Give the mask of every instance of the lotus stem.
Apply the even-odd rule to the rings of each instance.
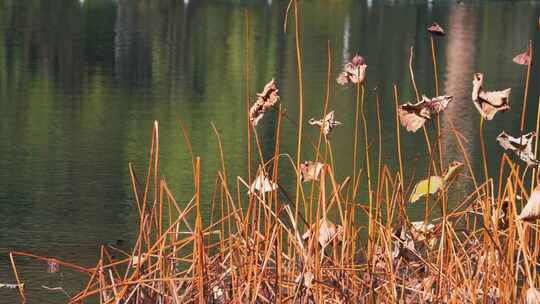
[[[527,71],[525,84],[524,91],[521,116],[520,123],[520,132],[523,133],[524,131],[526,112],[528,96],[529,87],[529,83],[531,75],[531,72],[533,60],[533,49],[532,42],[533,41],[529,40],[528,45],[528,50],[527,50],[529,58],[527,66]]]
[[[247,8],[244,12],[244,17],[245,27],[244,29],[245,35],[244,39],[245,43],[244,57],[245,61],[244,65],[245,69],[244,73],[245,83],[245,108],[247,128],[247,168],[248,184],[252,184],[252,172],[251,165],[252,161],[251,150],[251,124],[249,115],[250,111],[251,102],[250,77],[250,37],[249,33],[250,27],[250,13]]]
[[[301,158],[301,149],[302,139],[304,102],[303,83],[302,57],[301,53],[300,34],[300,24],[299,19],[298,0],[293,0],[294,11],[295,33],[295,45],[296,49],[297,69],[297,76],[299,92],[299,105],[297,137],[296,162],[296,169],[300,168]],[[301,174],[297,173],[296,184],[295,207],[295,220],[299,219],[298,218],[298,211],[300,195],[300,185],[301,187],[300,175]]]
[[[420,100],[420,96],[419,91],[416,84],[413,69],[413,51],[414,47],[412,46],[410,46],[409,57],[409,68],[411,79],[412,84],[415,91],[416,99],[417,102],[421,101]]]
[[[540,130],[540,98],[539,96],[538,103],[537,113],[536,124],[536,130],[535,128],[537,139],[535,140],[534,153],[535,158],[539,157],[538,156],[538,138]],[[532,171],[531,181],[530,192],[532,192],[536,184],[536,180],[537,170],[538,170],[535,166]]]
[[[368,230],[370,246],[368,248],[369,253],[371,256],[371,250],[373,245],[373,241],[372,237],[374,232],[372,230],[374,226],[372,210],[373,208],[373,194],[371,178],[371,165],[369,153],[369,142],[368,129],[367,122],[364,109],[364,87],[362,84],[361,88],[361,92],[360,109],[363,126],[364,132],[364,149],[366,165],[368,184],[368,190],[369,212],[369,225]],[[354,207],[355,203],[353,194],[353,207],[352,211],[354,216]],[[353,222],[352,223],[354,227],[354,218],[352,218]]]
[[[438,73],[438,69],[436,59],[436,50],[434,40],[434,38],[432,34],[430,34],[431,49],[433,65],[434,70],[435,90],[435,95],[438,96],[439,96],[439,90]]]
[[[402,194],[404,190],[404,184],[405,186],[404,179],[403,164],[401,150],[400,128],[399,122],[398,111],[399,106],[398,101],[399,97],[398,94],[397,85],[394,84],[393,88],[394,90],[395,112],[396,116],[395,117],[397,138],[397,150],[399,165],[399,171],[401,188]]]
[[[361,105],[363,96],[363,88],[361,84],[357,82],[356,87],[356,105],[355,109],[354,130],[353,156],[353,162],[352,166],[353,174],[353,185],[356,185],[357,181],[357,165],[358,141],[359,117],[361,109]],[[356,195],[356,191],[352,191],[351,199],[354,203]]]
[[[489,178],[488,167],[487,153],[484,141],[484,119],[485,118],[481,117],[480,122],[480,141],[482,154],[483,166],[485,181],[486,182],[487,182]]]

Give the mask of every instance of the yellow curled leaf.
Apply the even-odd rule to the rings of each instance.
[[[410,202],[415,202],[423,196],[430,194],[433,194],[440,190],[443,186],[444,180],[439,176],[431,176],[430,178],[421,181],[417,183],[410,198]]]

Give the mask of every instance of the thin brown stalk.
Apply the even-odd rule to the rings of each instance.
[[[394,84],[393,88],[394,90],[395,112],[396,131],[397,149],[398,160],[399,164],[399,168],[400,182],[402,191],[403,191],[404,179],[403,164],[401,150],[400,126],[399,124],[398,109],[399,105],[398,102],[399,98],[398,94],[397,85]]]
[[[409,50],[409,70],[413,87],[414,88],[417,102],[421,101],[420,100],[420,96],[419,91],[416,84],[413,69],[413,46],[411,46]]]
[[[20,295],[21,299],[23,303],[26,303],[26,298],[24,292],[24,286],[21,281],[16,267],[13,255],[15,253],[11,252],[10,251],[9,255],[12,268],[13,272],[14,272],[17,284],[17,288]]]
[[[435,95],[438,96],[439,96],[439,87],[438,74],[438,70],[436,58],[436,50],[434,40],[434,38],[432,34],[430,34],[430,41],[432,57],[433,68],[434,73],[435,87]]]
[[[484,174],[485,181],[488,181],[489,177],[488,169],[488,165],[487,154],[485,145],[484,140],[484,121],[483,117],[481,117],[480,122],[480,140],[482,155],[483,166]]]
[[[532,40],[530,40],[529,39],[527,53],[528,51],[529,60],[527,66],[526,80],[525,83],[524,92],[520,122],[520,132],[523,133],[525,125],[525,121],[527,105],[529,87],[529,83],[531,75],[531,72],[533,60],[533,53]]]
[[[532,171],[531,181],[530,192],[532,192],[535,186],[537,172],[537,168],[535,166]],[[538,106],[537,111],[536,126],[535,131],[537,135],[540,134],[540,106]],[[534,155],[536,159],[538,156],[538,140],[535,140],[534,151]],[[540,96],[538,99],[538,105],[540,105]]]
[[[300,168],[301,158],[302,130],[303,130],[304,100],[303,80],[302,59],[300,37],[300,26],[299,17],[298,0],[293,0],[294,12],[295,34],[296,61],[297,63],[297,76],[299,92],[299,105],[297,137],[296,160],[296,168]],[[300,175],[301,174],[297,173],[296,182],[295,208],[297,214],[299,210],[300,188],[301,184],[300,179]],[[298,219],[298,215],[296,214],[295,219]]]

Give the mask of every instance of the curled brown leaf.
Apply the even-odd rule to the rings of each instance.
[[[502,111],[506,111],[510,109],[509,100],[511,89],[509,88],[504,90],[498,91],[485,91],[483,87],[483,81],[484,75],[481,73],[475,73],[473,79],[473,84],[472,97],[473,103],[481,115],[485,120],[492,120],[497,112]]]
[[[415,132],[424,125],[425,121],[431,119],[432,115],[438,114],[446,109],[448,105],[453,99],[453,96],[441,96],[435,97],[431,99],[425,96],[422,96],[422,101],[414,104],[412,103],[401,104],[398,109],[398,114],[401,125],[406,128],[410,132]]]
[[[429,32],[435,35],[442,36],[446,35],[444,29],[436,22],[434,22],[427,28],[428,32]]]
[[[537,166],[540,162],[535,158],[532,147],[532,142],[536,135],[534,131],[523,135],[518,138],[513,137],[509,135],[503,131],[497,136],[497,140],[502,147],[506,150],[512,151],[516,155],[529,166]]]
[[[345,64],[343,72],[339,74],[336,80],[338,84],[342,85],[346,85],[350,82],[354,84],[363,83],[365,79],[367,72],[367,65],[363,57],[359,55],[355,55],[351,61]]]
[[[266,111],[276,104],[279,100],[278,90],[277,85],[274,79],[266,84],[262,92],[257,94],[257,99],[255,103],[251,107],[249,113],[249,119],[252,126],[256,126],[263,116]]]
[[[526,51],[521,53],[515,56],[512,61],[517,64],[520,65],[525,65],[525,66],[529,65],[530,59],[529,52],[528,50]]]
[[[314,125],[319,126],[322,130],[325,137],[326,138],[334,127],[342,124],[341,123],[341,122],[335,120],[334,117],[334,111],[330,111],[325,117],[324,119],[316,120],[314,118],[310,118],[308,122],[310,125]]]
[[[320,173],[324,167],[324,164],[320,162],[306,161],[300,165],[301,182],[306,182],[314,180],[318,180],[319,178]]]

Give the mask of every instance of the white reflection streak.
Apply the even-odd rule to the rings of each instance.
[[[122,1],[120,1],[117,5],[117,17],[115,20],[114,32],[115,32],[114,42],[115,70],[115,76],[118,78],[120,74],[120,67],[119,63],[121,58],[122,53],[121,55],[122,33],[121,24],[120,20],[124,19],[123,18],[123,14],[124,10],[122,10]]]
[[[471,16],[472,11],[463,6],[453,6],[449,13],[448,31],[448,35],[442,39],[447,39],[446,54],[446,72],[444,84],[444,94],[454,95],[454,101],[448,108],[442,116],[442,129],[448,131],[447,135],[442,137],[445,160],[448,162],[462,159],[462,152],[451,130],[451,126],[448,120],[452,121],[458,131],[468,140],[473,140],[478,116],[476,112],[473,108],[470,94],[475,52],[475,22],[467,22],[474,19],[475,16]],[[474,145],[464,145],[465,152],[470,159]]]
[[[369,10],[370,8],[371,10],[371,8],[373,4],[373,0],[366,0],[366,4]]]
[[[343,62],[347,62],[349,59],[350,38],[350,20],[349,15],[346,15],[344,24],[343,43],[343,55],[342,53],[343,58]]]

